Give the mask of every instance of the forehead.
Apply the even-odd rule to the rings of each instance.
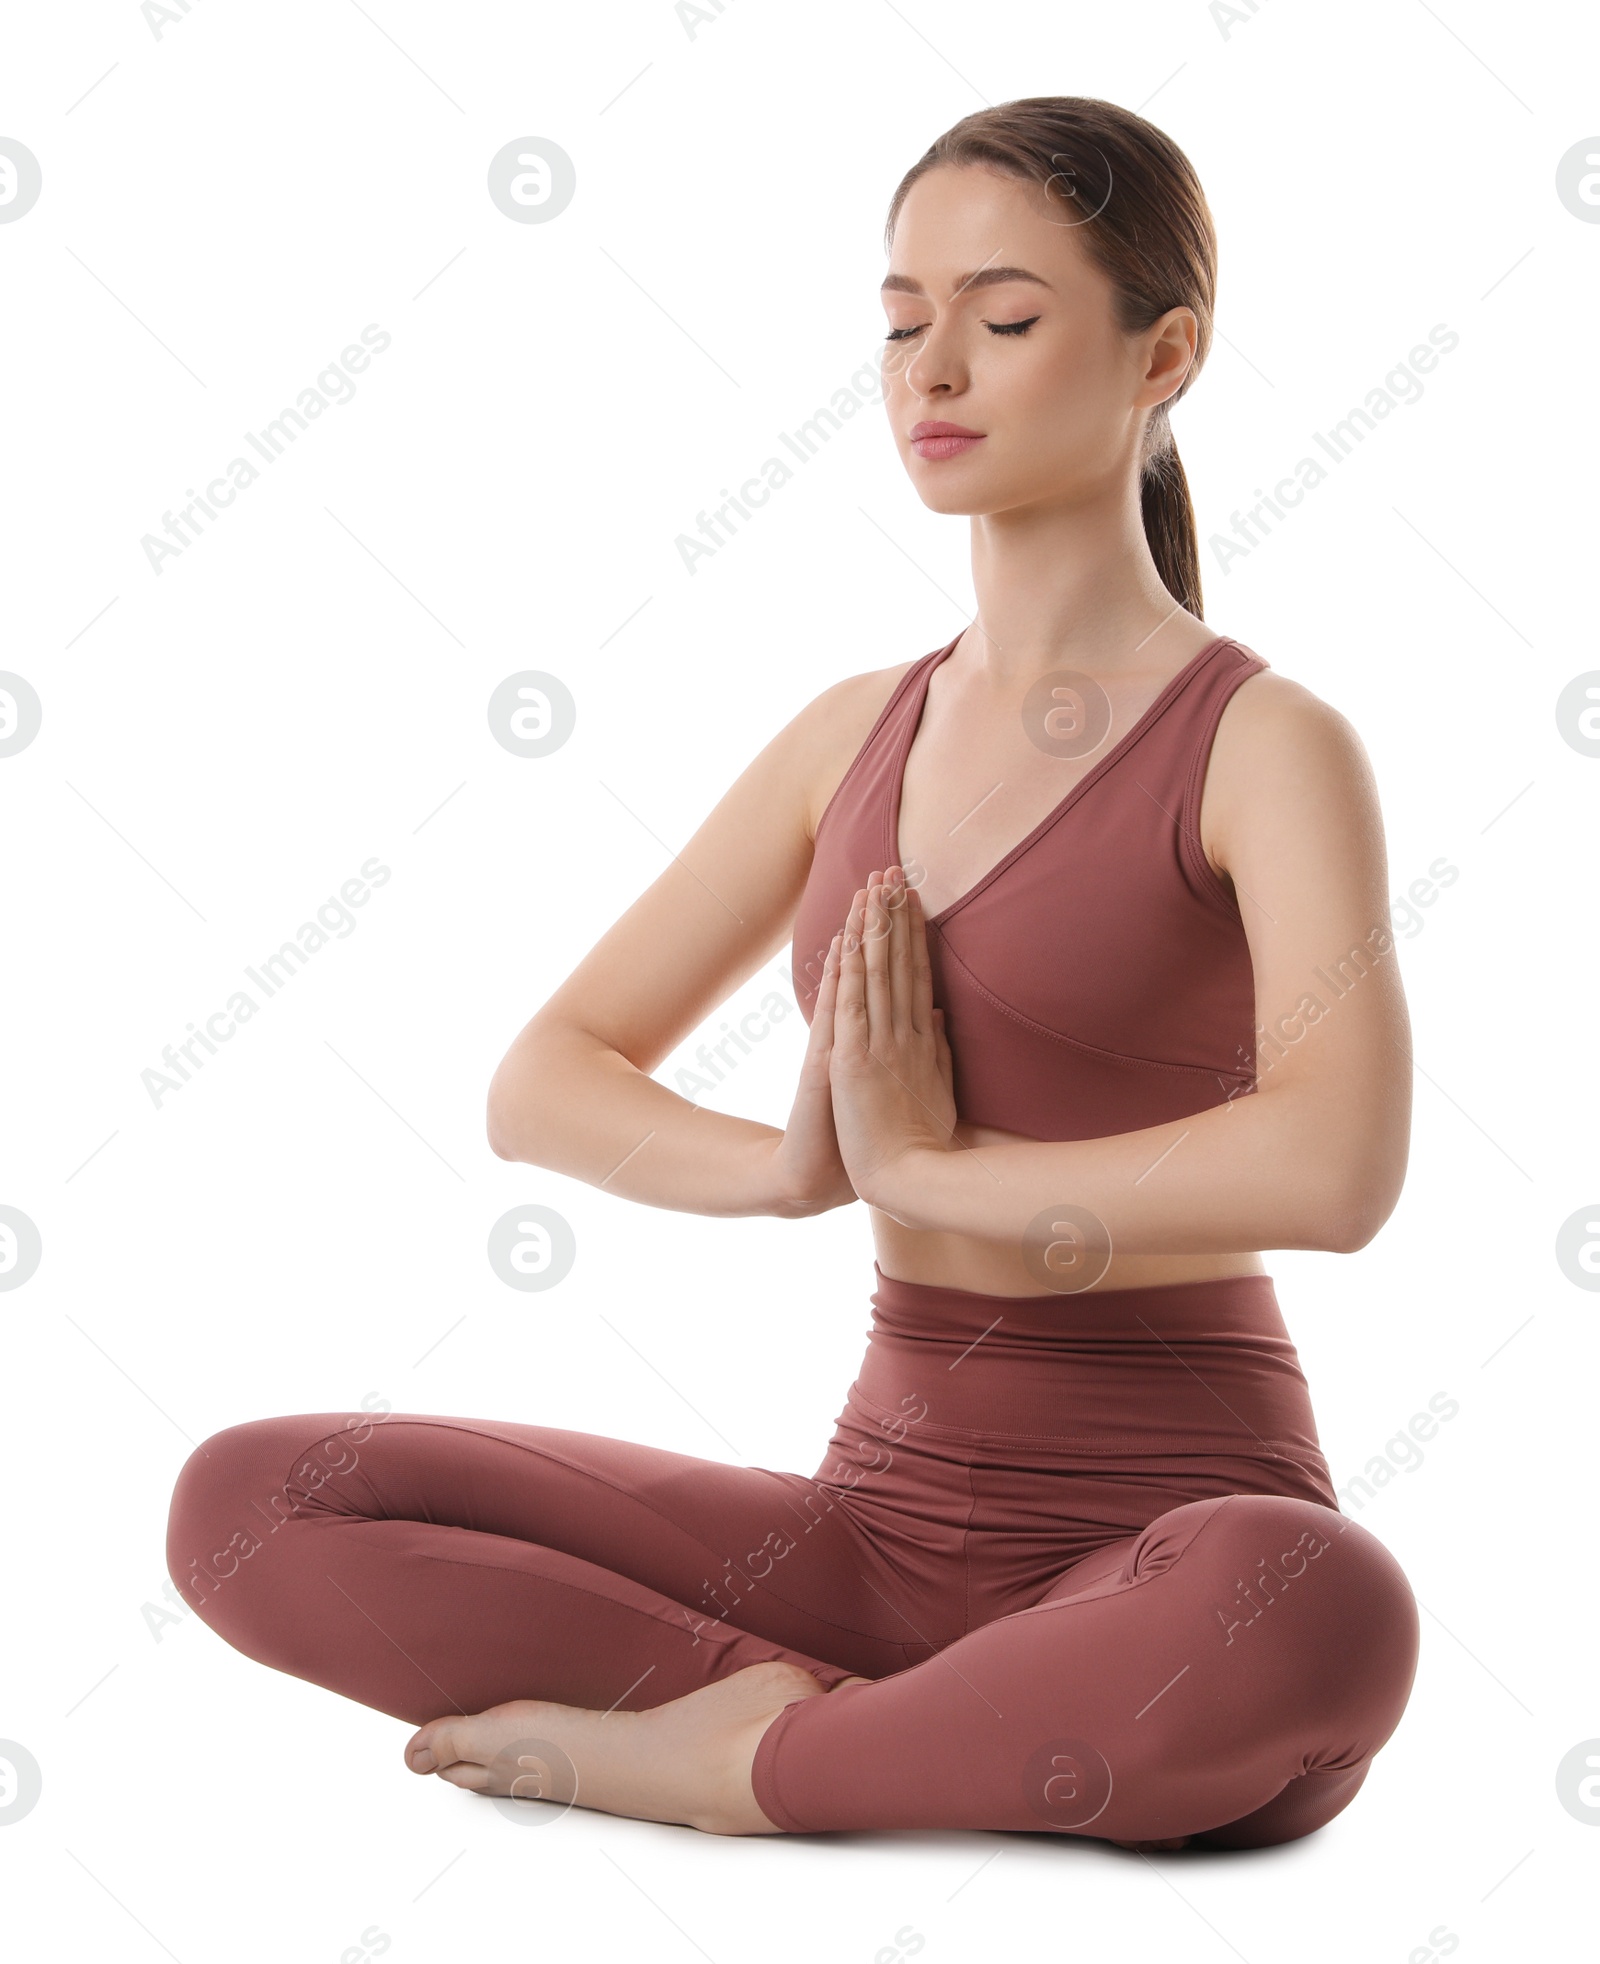
[[[884,291],[944,299],[1008,282],[1055,290],[1083,271],[1083,261],[1070,227],[1060,222],[1060,200],[1050,198],[1038,183],[979,166],[939,166],[925,173],[909,190],[897,215]]]

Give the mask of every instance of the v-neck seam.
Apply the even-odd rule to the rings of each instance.
[[[1037,842],[1072,808],[1078,797],[1153,728],[1173,702],[1221,647],[1238,645],[1229,636],[1218,636],[1172,677],[1113,747],[1075,784],[1040,822],[967,890],[938,913],[925,916],[925,927],[938,928],[975,898]],[[891,759],[889,789],[884,811],[883,842],[887,865],[900,863],[898,834],[905,770],[924,716],[932,672],[951,655],[960,639],[960,634],[928,660],[916,690],[913,714],[902,717]]]

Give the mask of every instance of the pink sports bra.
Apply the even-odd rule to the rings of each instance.
[[[1093,1139],[1195,1114],[1255,1087],[1255,1011],[1253,967],[1238,907],[1205,860],[1198,829],[1200,797],[1217,723],[1234,689],[1269,664],[1241,644],[1221,637],[1197,654],[1037,826],[952,904],[926,920],[935,1002],[944,1008],[959,1119],[1047,1140]],[[893,691],[818,822],[813,861],[796,917],[790,967],[797,1000],[810,1024],[828,945],[869,874],[897,862],[900,787],[934,667],[952,652],[959,637],[913,663]]]

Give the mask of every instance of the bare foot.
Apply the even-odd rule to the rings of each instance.
[[[684,1696],[648,1710],[599,1712],[538,1700],[512,1701],[471,1717],[442,1717],[420,1728],[404,1748],[408,1767],[478,1793],[567,1802],[635,1818],[688,1825],[713,1834],[780,1833],[756,1805],[748,1774],[760,1736],[788,1703],[827,1692],[819,1680],[798,1666],[774,1661],[750,1666]]]

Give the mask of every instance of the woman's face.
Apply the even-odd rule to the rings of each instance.
[[[1150,409],[1176,391],[1193,355],[1195,321],[1191,310],[1175,307],[1137,337],[1125,337],[1113,323],[1111,284],[1080,247],[1082,203],[986,168],[941,166],[924,173],[906,196],[898,216],[883,297],[890,328],[883,359],[885,404],[902,461],[926,506],[950,514],[987,514],[1039,502],[1081,504],[1120,494],[1136,472],[1142,425]],[[979,435],[975,443],[915,439],[919,424],[950,423]]]

